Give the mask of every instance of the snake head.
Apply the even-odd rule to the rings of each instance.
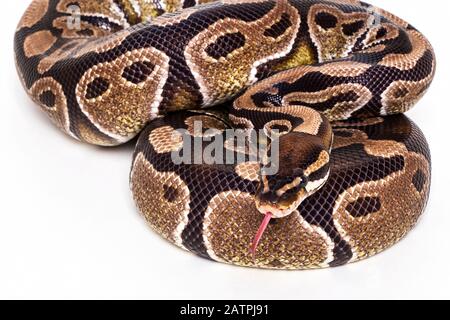
[[[261,175],[261,183],[258,189],[255,201],[258,211],[264,214],[270,212],[274,218],[283,218],[291,214],[301,203],[307,196],[306,187],[308,183],[308,179],[300,169],[297,173],[287,176],[278,176],[280,175],[267,176]]]
[[[297,133],[293,132],[281,137],[279,143],[279,171],[275,174],[267,176],[264,166],[261,170],[261,181],[256,193],[255,200],[256,207],[265,217],[254,240],[251,251],[254,254],[263,234],[271,219],[278,219],[285,218],[298,209],[302,202],[307,198],[322,188],[329,176],[330,170],[330,149],[322,143],[321,139],[315,136],[303,133]]]

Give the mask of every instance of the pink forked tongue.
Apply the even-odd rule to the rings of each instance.
[[[256,235],[253,241],[252,246],[250,251],[252,254],[254,259],[256,255],[256,251],[262,237],[269,223],[273,216],[270,212],[266,214],[263,221],[260,226]]]

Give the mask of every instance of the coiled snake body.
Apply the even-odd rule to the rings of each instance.
[[[432,82],[435,69],[435,59],[432,47],[423,35],[408,23],[387,12],[356,0],[313,1],[309,0],[230,0],[203,4],[210,1],[78,0],[34,0],[19,23],[15,38],[15,53],[18,72],[27,92],[58,127],[74,138],[92,144],[112,146],[129,141],[143,130],[137,145],[131,173],[131,188],[138,208],[153,228],[177,246],[213,260],[244,266],[280,269],[299,269],[337,266],[374,255],[396,243],[412,229],[425,208],[430,188],[431,161],[427,143],[421,131],[404,115],[424,94]],[[279,171],[268,175],[268,160],[255,161],[250,148],[239,148],[226,133],[230,128],[263,130],[268,137],[267,153],[279,145]],[[185,137],[200,141],[200,152],[206,151],[209,142],[219,142],[223,152],[245,160],[233,163],[175,163],[173,153],[199,153],[192,145],[186,148]],[[196,123],[202,123],[202,130],[196,130]]]

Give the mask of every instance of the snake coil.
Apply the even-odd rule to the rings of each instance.
[[[431,159],[426,139],[418,127],[403,115],[427,92],[435,72],[435,55],[429,42],[416,28],[390,13],[357,0],[228,0],[215,2],[195,0],[33,0],[20,22],[15,35],[15,54],[18,73],[28,94],[61,130],[77,140],[101,146],[115,146],[129,141],[140,134],[133,160],[130,178],[134,198],[140,211],[155,230],[174,244],[208,259],[243,266],[278,269],[301,269],[338,266],[374,255],[395,244],[414,227],[425,208],[429,195],[431,176]],[[267,174],[268,163],[253,160],[250,149],[237,147],[226,133],[234,127],[246,132],[261,130],[269,137],[268,151],[279,145],[279,170],[274,174]],[[209,142],[218,142],[220,147],[216,152],[230,153],[245,160],[237,163],[175,163],[173,153],[194,154],[199,151],[184,144],[186,137],[200,142],[201,152],[206,152]],[[204,130],[195,130],[198,122]]]

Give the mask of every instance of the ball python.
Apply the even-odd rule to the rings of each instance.
[[[227,0],[215,2],[200,0],[33,0],[20,21],[15,36],[15,59],[19,76],[26,91],[59,129],[79,141],[102,146],[117,146],[139,136],[130,175],[130,184],[137,207],[153,229],[175,245],[207,259],[242,266],[275,269],[305,269],[340,266],[372,256],[394,245],[413,228],[426,207],[431,182],[431,160],[427,142],[419,128],[404,115],[426,92],[432,81],[436,66],[433,48],[423,34],[408,23],[387,11],[356,0]],[[241,162],[174,161],[174,154],[197,156],[205,154],[213,141],[215,157],[229,153]],[[227,135],[230,130],[244,132],[252,143],[266,151],[266,155],[254,158],[255,150],[241,145]],[[278,158],[269,160],[269,152],[275,152],[277,146]],[[268,172],[275,160],[279,169],[275,172]],[[249,132],[265,133],[255,139]]]

